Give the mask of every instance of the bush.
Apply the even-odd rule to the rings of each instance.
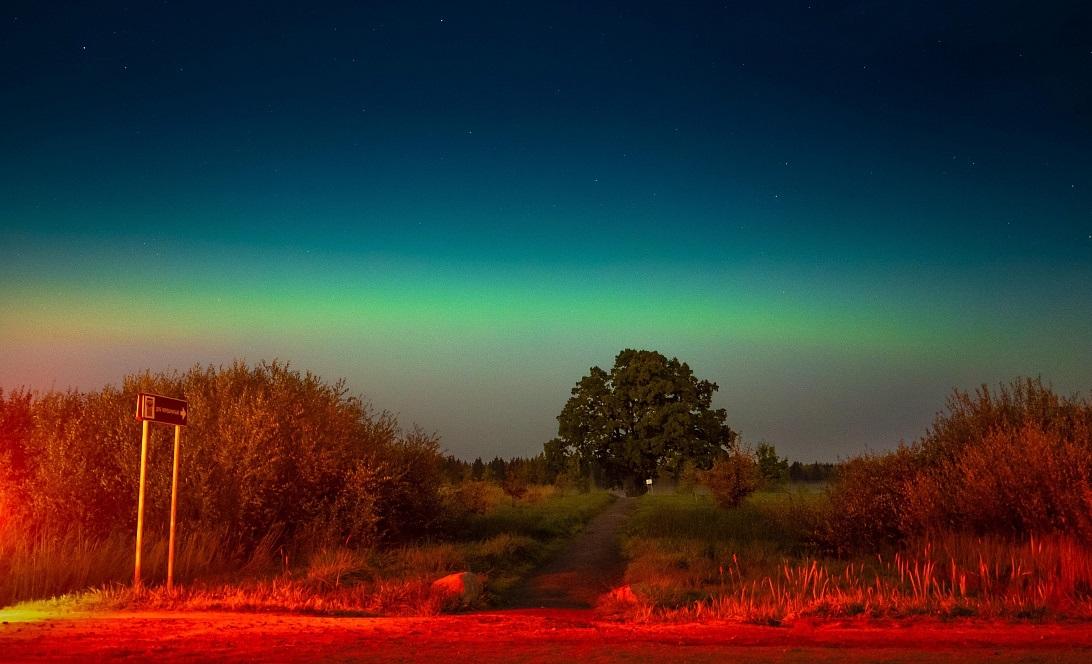
[[[830,548],[840,552],[851,550],[880,548],[900,542],[904,537],[903,520],[907,483],[914,477],[920,466],[918,453],[910,448],[901,445],[895,452],[883,455],[865,455],[848,460],[839,469],[836,480],[830,489],[830,507],[829,518],[819,526],[816,535],[820,542]]]
[[[0,388],[0,534],[14,522],[20,521],[25,511],[25,496],[17,489],[25,479],[26,471],[25,451],[27,446],[27,440],[33,427],[32,395],[28,392],[21,390],[6,395]]]
[[[766,442],[760,442],[755,450],[755,457],[764,486],[775,486],[783,484],[789,480],[789,463],[787,459],[778,456],[774,445]]]
[[[525,477],[524,473],[509,471],[501,484],[504,493],[510,497],[513,503],[523,497],[528,492],[528,483]]]
[[[483,515],[498,504],[501,499],[498,495],[501,491],[494,484],[479,480],[470,480],[443,486],[442,495],[446,510],[456,522],[461,522],[471,515]]]
[[[710,469],[701,473],[701,482],[709,488],[718,505],[724,508],[736,507],[749,495],[758,489],[763,481],[757,463],[751,454],[737,448],[731,452],[716,459]]]
[[[419,431],[402,432],[392,414],[376,411],[349,393],[343,382],[331,383],[276,362],[249,366],[239,362],[227,367],[194,368],[184,374],[147,372],[126,377],[121,387],[108,386],[97,392],[0,393],[0,487],[0,502],[23,505],[34,536],[77,529],[91,538],[133,531],[140,456],[140,426],[133,417],[136,394],[143,391],[186,397],[190,405],[189,425],[182,431],[179,521],[182,531],[230,533],[233,547],[245,552],[274,535],[277,546],[291,547],[303,540],[340,540],[363,544],[407,539],[430,533],[442,512],[438,490],[441,459],[436,439]],[[144,519],[149,535],[165,529],[169,515],[172,435],[168,427],[151,426]]]
[[[999,535],[1014,538],[1054,532],[1066,533],[1092,543],[1092,402],[1079,397],[1060,397],[1038,379],[1020,379],[993,391],[984,386],[973,394],[957,391],[948,399],[948,412],[939,414],[927,434],[916,443],[886,455],[855,458],[843,466],[831,491],[832,513],[827,534],[831,544],[840,549],[881,546],[917,536],[952,531]]]

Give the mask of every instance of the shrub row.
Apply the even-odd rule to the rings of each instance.
[[[75,529],[95,538],[135,528],[141,426],[134,418],[136,394],[143,391],[187,398],[190,405],[189,424],[182,433],[179,520],[184,528],[209,533],[222,533],[245,549],[273,536],[281,543],[339,541],[357,545],[409,539],[430,532],[443,516],[439,492],[441,459],[436,438],[416,430],[404,432],[390,413],[373,411],[363,400],[349,394],[344,382],[331,383],[276,362],[251,366],[238,362],[226,367],[196,367],[184,373],[142,373],[126,377],[120,387],[110,386],[95,392],[64,391],[0,393],[0,518],[40,537]],[[169,515],[172,437],[170,427],[151,426],[145,521],[148,530],[165,529]]]
[[[1019,379],[995,391],[983,386],[973,394],[957,391],[948,400],[946,413],[938,414],[930,430],[919,440],[887,454],[863,456],[849,460],[840,468],[831,491],[831,512],[820,538],[837,550],[877,549],[913,538],[951,531],[1011,537],[1062,532],[1092,543],[1092,403],[1087,398],[1059,396],[1037,379]]]

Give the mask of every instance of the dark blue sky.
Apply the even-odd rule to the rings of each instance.
[[[1037,373],[1065,390],[1088,389],[1092,324],[1092,10],[1086,2],[804,2],[776,3],[319,3],[6,3],[0,24],[0,279],[4,279],[0,385],[96,387],[134,369],[277,357],[348,380],[354,389],[439,433],[458,454],[528,454],[540,448],[573,381],[629,344],[653,347],[691,362],[700,375],[719,381],[732,421],[749,439],[767,438],[801,458],[829,458],[919,435],[949,389]],[[142,288],[161,294],[152,313],[129,304]],[[513,421],[497,421],[498,401]]]

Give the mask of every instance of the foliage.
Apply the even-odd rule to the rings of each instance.
[[[149,584],[147,594],[135,595],[125,589],[106,592],[107,602],[118,607],[267,608],[331,612],[433,613],[439,609],[429,591],[430,580],[458,570],[487,575],[487,591],[495,598],[557,550],[558,546],[611,501],[606,493],[563,496],[550,486],[530,485],[523,500],[513,505],[495,483],[472,483],[470,491],[481,491],[486,505],[448,532],[446,541],[397,546],[361,547],[319,539],[305,542],[301,533],[291,548],[282,547],[269,537],[247,551],[231,547],[232,540],[221,532],[183,531],[176,558],[177,594],[168,595]],[[60,533],[32,535],[24,530],[0,531],[0,607],[19,600],[47,597],[91,587],[118,587],[131,579],[133,547],[131,531],[95,538],[76,530]],[[145,540],[144,570],[147,580],[162,579],[166,565],[166,538],[154,533]],[[464,485],[449,485],[445,490],[460,490]]]
[[[939,414],[923,439],[888,454],[855,458],[843,465],[831,490],[832,508],[826,539],[833,549],[844,550],[880,547],[947,530],[1015,537],[1056,532],[1069,534],[1092,543],[1092,402],[1081,397],[1062,398],[1037,379],[1020,379],[993,391],[984,385],[973,394],[957,391],[948,400],[948,412]]]
[[[642,496],[624,528],[626,536],[673,540],[698,539],[742,545],[748,542],[764,542],[779,555],[803,552],[808,548],[809,531],[806,524],[825,511],[826,496],[821,493],[808,493],[791,488],[786,492],[758,491],[742,501],[738,507],[723,510],[710,495],[690,495],[670,494]]]
[[[697,467],[693,460],[685,460],[679,472],[677,482],[677,490],[679,493],[694,494],[697,486],[700,482],[701,476],[701,472]]]
[[[507,465],[504,460],[499,457],[494,457],[494,459],[487,464],[486,471],[486,476],[487,478],[497,482],[503,482],[507,474]]]
[[[806,464],[794,460],[789,466],[788,472],[790,482],[810,482],[815,483],[831,481],[834,477],[838,467],[836,464],[827,462],[814,462]]]
[[[512,499],[513,503],[517,500],[521,499],[528,492],[528,483],[524,473],[514,470],[509,470],[501,485],[504,492]]]
[[[787,459],[778,456],[774,445],[767,442],[760,442],[755,449],[755,459],[763,482],[767,485],[776,485],[786,482],[788,478],[789,463]]]
[[[557,472],[550,467],[542,453],[532,457],[512,457],[506,460],[497,456],[486,465],[479,456],[471,463],[449,455],[444,458],[442,464],[442,473],[445,481],[453,484],[470,480],[485,480],[502,483],[510,472],[515,472],[530,484],[549,484],[554,482]]]
[[[26,453],[27,443],[33,427],[32,395],[23,389],[7,394],[0,388],[0,533],[12,523],[21,520],[26,510],[25,497],[17,488],[24,483],[27,471]]]
[[[497,489],[496,485],[482,480],[470,480],[468,481],[445,485],[441,491],[446,511],[455,522],[461,522],[471,515],[477,515],[484,514],[497,505],[500,500],[496,495]]]
[[[577,384],[558,417],[559,424],[558,437],[546,444],[544,453],[551,468],[564,468],[566,458],[575,457],[585,473],[601,472],[606,484],[616,486],[635,478],[654,477],[661,467],[677,473],[686,459],[693,459],[701,468],[708,468],[716,456],[733,446],[736,435],[726,424],[726,411],[711,406],[713,393],[718,389],[715,383],[697,379],[687,364],[653,351],[625,349],[618,354],[610,373],[594,366]]]
[[[439,454],[436,438],[417,429],[403,431],[391,414],[374,411],[344,388],[275,362],[252,366],[236,363],[228,367],[195,368],[185,373],[140,373],[96,392],[0,393],[0,603],[129,580],[132,570],[132,550],[141,427],[132,417],[138,391],[184,396],[190,403],[189,425],[182,431],[177,581],[205,586],[194,595],[225,606],[348,607],[402,611],[400,603],[431,607],[425,575],[436,571],[425,563],[398,579],[390,561],[360,565],[404,543],[430,538],[458,551],[452,569],[488,565],[501,573],[497,589],[524,573],[610,501],[605,494],[562,497],[553,485],[528,483],[546,474],[544,458],[497,460],[480,468],[504,474],[507,486],[463,479],[473,474],[473,465]],[[172,442],[171,429],[152,424],[150,437],[143,565],[146,579],[152,585],[164,572]],[[217,577],[230,574],[237,580],[211,591]],[[312,561],[301,577],[299,561]]]
[[[762,483],[762,476],[759,467],[752,454],[740,449],[735,449],[717,458],[710,469],[700,474],[700,482],[708,487],[717,503],[723,508],[737,507],[746,497],[758,489]]]
[[[757,492],[731,511],[719,509],[705,496],[644,496],[627,525],[623,546],[628,562],[625,578],[639,600],[627,610],[636,616],[672,619],[724,619],[773,624],[814,617],[900,618],[927,614],[948,619],[963,616],[1022,618],[1054,617],[1092,618],[1092,548],[1064,534],[1015,540],[996,536],[980,537],[949,533],[910,540],[893,553],[850,558],[820,558],[808,543],[810,529],[827,511],[825,493],[791,490],[787,492]]]
[[[108,386],[97,392],[53,391],[29,396],[22,392],[0,397],[5,419],[29,410],[31,426],[5,427],[0,452],[6,499],[24,506],[26,527],[43,534],[78,528],[89,537],[105,537],[115,532],[132,533],[139,467],[140,425],[132,419],[137,392],[145,391],[187,397],[191,413],[182,437],[179,520],[183,530],[225,533],[245,550],[272,535],[289,546],[297,535],[363,543],[400,540],[430,533],[440,517],[438,448],[436,438],[419,431],[402,432],[392,414],[374,412],[340,382],[331,384],[277,362],[192,369],[183,374],[147,372],[126,377],[121,387]],[[151,425],[145,523],[150,535],[165,528],[170,498],[171,431],[166,427]]]
[[[840,467],[837,480],[830,490],[832,506],[829,520],[817,531],[817,538],[829,548],[838,552],[857,551],[872,551],[893,547],[903,540],[904,534],[901,525],[903,509],[905,505],[903,489],[919,470],[919,461],[913,449],[901,445],[896,451],[882,455],[864,455],[850,459]]]
[[[485,466],[481,458],[482,457],[477,457],[474,461],[471,467],[471,476],[473,480],[479,480],[483,479]]]
[[[613,496],[605,492],[591,492],[584,494],[559,494],[549,500],[543,501],[510,503],[506,501],[498,504],[496,508],[484,515],[471,518],[462,531],[464,537],[482,539],[506,532],[540,539],[563,538],[576,534],[586,522],[612,502]]]

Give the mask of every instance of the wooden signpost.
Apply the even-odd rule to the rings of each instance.
[[[173,590],[178,475],[181,427],[187,425],[188,405],[185,400],[147,393],[140,393],[137,398],[136,419],[142,422],[142,434],[140,472],[138,495],[136,542],[134,577],[134,588],[141,588],[141,564],[143,517],[149,426],[149,422],[157,422],[173,425],[175,429],[174,444],[167,580],[168,593]]]

